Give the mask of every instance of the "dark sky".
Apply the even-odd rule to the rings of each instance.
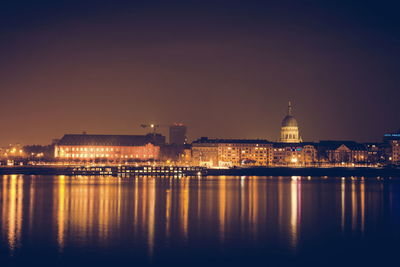
[[[188,125],[190,140],[201,136],[235,138],[263,138],[277,140],[281,121],[285,114],[288,99],[292,101],[303,139],[309,141],[324,139],[354,139],[360,141],[380,141],[383,133],[400,129],[399,103],[400,95],[400,24],[399,7],[394,2],[376,1],[203,1],[98,1],[36,1],[1,0],[0,5],[0,145],[17,142],[25,144],[46,144],[66,133],[143,134],[139,124],[151,122],[163,124],[182,122]]]

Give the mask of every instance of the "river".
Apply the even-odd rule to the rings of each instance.
[[[395,179],[383,181],[376,179],[329,177],[276,177],[230,176],[168,178],[152,177],[120,178],[108,176],[46,176],[2,175],[0,181],[0,266],[145,266],[149,265],[170,266],[217,266],[226,265],[249,266],[383,266],[396,264],[400,247],[400,181]]]

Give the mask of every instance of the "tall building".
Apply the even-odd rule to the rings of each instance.
[[[281,135],[279,141],[279,142],[286,143],[297,143],[302,142],[299,132],[298,124],[296,119],[292,114],[292,109],[291,102],[289,101],[287,114],[284,118],[281,125]]]
[[[186,135],[187,131],[187,127],[184,125],[180,123],[175,123],[169,127],[169,143],[172,144],[179,145],[183,145],[187,143],[187,139]]]

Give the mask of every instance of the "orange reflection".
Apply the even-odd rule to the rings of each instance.
[[[68,245],[83,246],[96,241],[96,245],[108,246],[126,234],[128,240],[134,242],[138,240],[146,244],[145,251],[152,258],[161,233],[165,233],[166,240],[172,244],[169,240],[187,242],[189,238],[214,238],[223,245],[233,237],[255,242],[261,237],[267,236],[277,243],[294,248],[298,247],[301,234],[307,227],[301,227],[302,223],[314,223],[320,211],[326,208],[315,204],[315,200],[321,197],[320,191],[309,191],[309,182],[295,176],[289,180],[285,177],[276,179],[253,177],[171,178],[138,177],[127,180],[111,177],[73,177],[57,176],[52,181],[51,195],[45,193],[48,187],[36,186],[35,178],[16,176],[2,176],[1,223],[3,235],[7,240],[10,251],[15,251],[21,241],[22,221],[26,213],[26,226],[34,230],[42,227],[42,221],[51,216],[53,223],[53,237],[62,252]],[[342,180],[340,184],[341,191],[334,198],[337,211],[333,218],[338,230],[349,227],[354,231],[365,233],[365,218],[376,217],[369,212],[381,212],[377,199],[382,197],[383,188],[373,196],[366,194],[366,190],[371,184],[356,181],[348,182]],[[41,204],[47,202],[51,203],[52,214],[45,208]],[[23,192],[23,184],[27,185],[31,179],[29,192]],[[27,205],[23,211],[24,196]],[[302,196],[302,189],[308,193]],[[338,184],[334,184],[334,189],[338,189]]]
[[[148,212],[146,217],[148,218],[148,243],[149,253],[150,259],[153,255],[154,251],[154,242],[155,222],[155,191],[156,187],[155,184],[155,180],[154,178],[150,178],[150,179],[147,184],[148,184],[149,188],[149,193],[147,201],[149,202],[148,205]]]
[[[2,209],[2,218],[6,218],[3,224],[3,230],[6,234],[8,242],[8,246],[11,254],[13,254],[16,249],[19,245],[21,240],[21,236],[23,216],[23,177],[18,175],[3,176]]]
[[[292,176],[291,179],[290,187],[291,193],[291,205],[290,222],[291,244],[292,248],[296,248],[297,247],[298,239],[298,231],[300,218],[301,196],[301,182],[299,181],[300,177],[294,176]]]
[[[357,194],[355,181],[353,179],[351,187],[351,194],[352,212],[352,231],[355,231],[357,226],[357,211],[358,207],[357,202]]]
[[[345,199],[346,187],[346,183],[345,178],[342,178],[341,183],[341,228],[343,232],[345,228]]]
[[[219,178],[218,185],[218,198],[219,198],[218,202],[219,210],[218,214],[219,228],[219,233],[220,241],[223,242],[225,238],[225,234],[226,214],[226,199],[227,195],[226,188],[226,176],[222,176]]]
[[[58,211],[56,212],[57,216],[57,226],[58,224],[57,240],[60,251],[64,250],[65,242],[65,236],[64,238],[65,232],[65,220],[66,216],[65,211],[65,176],[59,176],[58,183],[58,195],[57,193],[58,199]]]
[[[365,228],[365,186],[364,181],[362,181],[360,187],[360,195],[361,201],[360,199],[361,217],[361,225],[360,230],[363,235]]]
[[[180,182],[180,220],[182,227],[182,231],[183,237],[186,243],[188,236],[188,229],[189,209],[189,178],[185,177],[187,178],[181,178],[179,182]]]
[[[259,190],[258,185],[258,179],[254,177],[250,180],[250,190],[249,195],[250,193],[250,201],[249,205],[250,211],[250,218],[251,232],[254,240],[257,236],[258,222],[259,213],[259,209],[258,205],[260,200],[259,198],[258,191]]]
[[[170,234],[171,228],[171,206],[172,196],[170,186],[169,187],[166,191],[166,209],[165,213],[166,229],[166,236],[168,242],[171,234],[171,232]]]

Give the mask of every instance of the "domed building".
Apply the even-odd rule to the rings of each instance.
[[[296,119],[292,114],[292,108],[291,103],[289,100],[288,108],[288,112],[287,114],[283,120],[281,126],[281,135],[279,141],[279,142],[288,143],[297,143],[302,142],[302,140],[299,133],[298,124]]]

